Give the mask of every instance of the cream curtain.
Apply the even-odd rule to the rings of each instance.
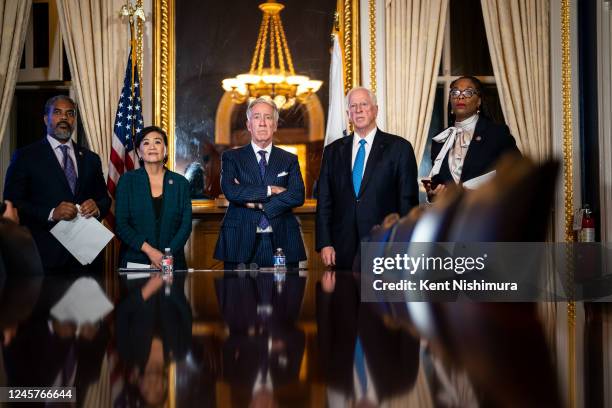
[[[550,120],[550,97],[549,74],[550,57],[549,50],[549,0],[481,0],[484,21],[492,63],[505,119],[523,154],[537,161],[543,160],[550,157],[552,150]]]
[[[436,83],[442,48],[448,0],[387,0],[386,4],[387,98],[387,126],[390,132],[404,137],[412,143],[419,164],[426,145],[433,107]]]
[[[29,19],[30,15],[32,0],[0,0],[0,144],[3,139],[8,118],[11,109],[15,86]]]
[[[119,11],[126,0],[57,0],[58,14],[77,98],[80,113],[90,148],[100,156],[106,175],[113,132],[114,117],[123,80],[129,47],[129,31],[127,22],[120,18]]]
[[[481,0],[485,28],[496,82],[505,119],[523,154],[537,161],[542,161],[551,157],[552,145],[550,114],[550,82],[549,70],[550,66],[549,39],[549,0]],[[551,301],[538,304],[539,311],[553,360],[559,355],[559,351],[564,350],[563,341],[567,332],[559,323],[560,319],[565,319],[559,308],[559,304]],[[548,270],[548,286],[555,288],[554,260],[547,256],[545,265]],[[567,362],[562,359],[556,361],[560,367],[567,367]]]

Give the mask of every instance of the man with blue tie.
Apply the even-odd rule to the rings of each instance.
[[[335,266],[340,269],[351,269],[360,242],[370,231],[373,226],[382,222],[385,216],[391,213],[397,213],[401,216],[406,215],[412,207],[418,205],[417,166],[413,148],[406,139],[386,133],[377,128],[376,121],[378,110],[375,94],[365,88],[353,88],[347,95],[347,112],[354,129],[354,134],[339,139],[327,146],[324,151],[318,185],[318,196],[316,222],[316,248],[326,266]]]
[[[104,179],[100,159],[98,155],[73,143],[71,137],[76,125],[76,105],[72,99],[64,95],[59,95],[49,99],[45,105],[44,121],[47,129],[47,136],[41,140],[15,152],[7,171],[4,193],[4,198],[12,201],[19,211],[21,223],[29,228],[36,242],[46,274],[100,272],[101,259],[92,266],[82,266],[50,233],[50,229],[60,220],[73,220],[79,212],[84,217],[96,217],[100,220],[106,216],[111,204]]]
[[[306,258],[305,250],[298,220],[292,212],[293,208],[301,206],[304,202],[305,192],[297,156],[272,145],[273,135],[277,128],[279,113],[275,104],[267,98],[260,97],[250,102],[247,109],[247,128],[251,135],[251,144],[223,152],[222,159],[221,188],[229,204],[215,248],[215,258],[224,261],[224,269],[235,269],[239,263],[251,264],[255,263],[260,267],[268,267],[273,265],[273,253],[276,248],[282,248],[285,254],[287,266],[293,267]]]

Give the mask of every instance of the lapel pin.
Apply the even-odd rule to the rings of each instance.
[[[169,179],[168,183],[171,184],[173,184],[173,179]]]
[[[475,140],[477,141],[481,141],[482,140],[481,136],[476,136]]]
[[[82,156],[83,155],[82,151],[79,151],[79,156]]]

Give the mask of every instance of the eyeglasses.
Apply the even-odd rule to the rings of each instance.
[[[478,95],[477,91],[471,88],[468,88],[462,91],[458,90],[460,89],[451,89],[449,94],[451,98],[458,99],[462,94],[465,99],[469,99],[470,98],[474,95]]]

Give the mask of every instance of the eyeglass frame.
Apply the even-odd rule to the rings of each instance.
[[[473,97],[475,95],[479,95],[480,93],[475,89],[471,88],[467,88],[463,90],[460,90],[456,88],[454,88],[449,91],[449,97],[455,99],[459,99],[462,95],[464,99],[469,99]],[[468,91],[472,92],[472,95],[468,96],[464,92]],[[454,96],[452,92],[458,92],[458,95]]]

